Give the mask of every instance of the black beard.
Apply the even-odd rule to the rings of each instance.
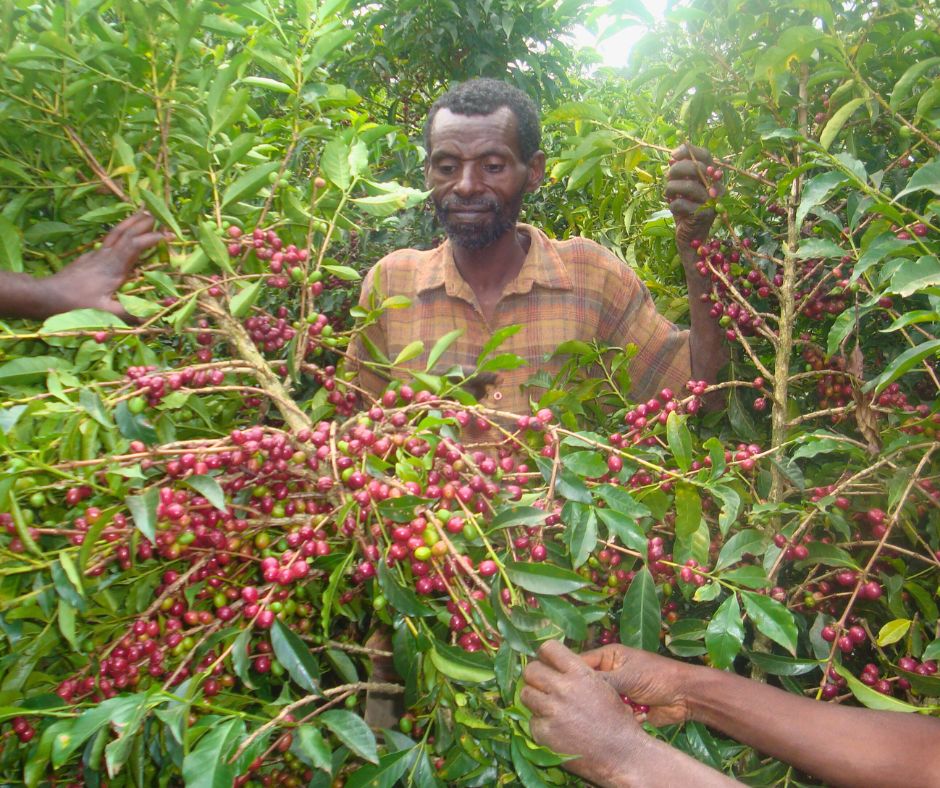
[[[435,214],[452,244],[466,249],[477,250],[487,247],[515,227],[518,211],[511,217],[502,205],[495,201],[464,201],[449,199],[442,205],[435,204]],[[481,224],[468,224],[453,222],[450,218],[450,210],[457,210],[462,207],[478,209],[484,208],[490,211],[492,217]]]

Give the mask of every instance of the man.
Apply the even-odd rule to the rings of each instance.
[[[149,214],[141,212],[127,218],[106,235],[98,249],[81,256],[52,276],[38,279],[26,274],[0,271],[0,317],[43,320],[55,314],[81,308],[96,308],[127,318],[127,314],[114,294],[129,276],[142,253],[166,238],[164,232],[153,232],[154,220]]]
[[[538,114],[533,102],[519,90],[494,79],[477,79],[453,88],[432,106],[425,128],[426,182],[448,242],[431,251],[399,250],[378,261],[364,281],[359,305],[369,309],[389,296],[404,295],[411,301],[410,307],[385,310],[378,322],[364,329],[366,339],[350,347],[354,360],[368,360],[370,344],[391,360],[415,338],[425,341],[425,353],[407,365],[422,370],[434,341],[456,328],[464,331],[436,364],[441,372],[456,366],[473,371],[483,345],[497,329],[520,324],[522,328],[498,350],[523,357],[527,366],[501,372],[480,398],[484,405],[516,413],[529,412],[528,397],[520,385],[536,371],[559,372],[563,359],[545,360],[562,341],[575,339],[639,347],[630,367],[633,399],[647,399],[665,386],[679,390],[691,378],[714,381],[726,357],[722,332],[700,297],[706,286],[694,267],[696,256],[691,241],[706,238],[715,213],[702,207],[708,198],[704,173],[712,158],[702,149],[679,148],[665,191],[675,218],[677,243],[688,281],[691,331],[681,331],[657,313],[648,291],[628,266],[598,244],[579,238],[556,243],[534,227],[516,223],[524,196],[537,190],[545,175],[545,155],[541,150]],[[389,378],[379,366],[359,364],[360,384],[375,397],[384,389]]]
[[[529,727],[535,740],[561,753],[580,756],[563,764],[569,771],[604,788],[698,786],[706,788],[739,784],[644,732],[623,696],[649,708],[648,720],[657,726],[695,720],[709,726],[830,785],[876,788],[940,786],[940,721],[915,714],[875,711],[816,701],[723,671],[684,663],[644,651],[613,644],[578,656],[557,641],[548,641],[524,671],[521,699],[533,712]]]

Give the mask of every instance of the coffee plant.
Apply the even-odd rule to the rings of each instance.
[[[371,83],[361,58],[382,56],[382,39],[356,27],[377,8],[344,0],[5,2],[0,69],[0,262],[6,270],[51,273],[96,242],[104,226],[146,207],[172,235],[118,293],[132,320],[83,309],[35,323],[0,321],[0,446],[6,458],[0,484],[0,780],[13,785],[568,785],[562,756],[532,743],[517,688],[521,668],[543,640],[562,637],[577,650],[615,641],[738,672],[817,699],[909,713],[939,713],[940,487],[938,371],[940,308],[940,21],[933,3],[690,2],[672,12],[637,49],[636,64],[623,75],[570,73],[583,95],[562,95],[547,115],[553,176],[526,216],[560,237],[577,232],[611,245],[640,271],[668,315],[683,317],[682,279],[660,193],[670,150],[686,140],[709,147],[718,162],[707,177],[726,186],[712,237],[698,241],[698,270],[733,353],[725,377],[631,402],[626,366],[633,350],[566,342],[563,374],[532,377],[530,415],[482,409],[461,372],[431,373],[453,336],[421,338],[381,366],[408,368],[373,402],[343,364],[350,338],[377,313],[356,306],[361,274],[391,247],[433,244],[416,140],[368,108],[393,106],[395,84],[382,69]],[[748,784],[808,784],[811,779],[694,723],[655,734]],[[513,3],[468,2],[475,36],[498,24],[500,42],[511,41]],[[374,731],[365,721],[367,700],[392,697],[401,710],[396,726]],[[483,373],[518,363],[499,348],[513,329],[496,332],[477,360]],[[564,2],[553,17],[559,36],[577,14]],[[400,61],[408,41],[396,38],[383,63]],[[404,99],[427,103],[409,78]],[[536,40],[517,61],[538,64]],[[395,296],[376,309],[403,307]]]

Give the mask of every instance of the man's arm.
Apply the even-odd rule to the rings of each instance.
[[[673,164],[669,170],[666,188],[666,196],[675,219],[677,248],[687,281],[691,329],[690,344],[693,378],[711,383],[716,382],[720,370],[728,360],[729,353],[723,331],[715,318],[710,315],[711,304],[701,298],[709,292],[709,282],[696,271],[697,252],[692,245],[693,241],[705,242],[715,217],[714,211],[702,206],[711,198],[707,189],[712,188],[720,195],[724,190],[719,181],[714,181],[705,170],[714,163],[709,152],[701,148],[683,145],[673,152]]]
[[[147,213],[138,213],[122,221],[103,240],[100,248],[81,256],[54,275],[41,279],[18,273],[0,272],[0,316],[41,320],[58,313],[80,308],[98,308],[126,318],[126,312],[114,297],[114,293],[129,276],[141,254],[166,238],[163,233],[153,231],[154,219]]]
[[[529,727],[535,740],[559,753],[580,756],[563,764],[565,769],[604,788],[699,786],[703,788],[717,788],[736,784],[733,780],[645,733],[628,707],[608,684],[580,658],[557,641],[549,641],[540,648],[537,661],[530,662],[523,675],[525,685],[521,692],[521,699],[533,712]]]
[[[627,695],[636,703],[650,705],[649,720],[657,726],[689,719],[701,722],[768,755],[792,765],[826,783],[837,786],[940,787],[940,721],[916,714],[877,711],[812,700],[728,672],[682,663],[662,656],[614,645],[581,654],[582,659],[620,693]]]

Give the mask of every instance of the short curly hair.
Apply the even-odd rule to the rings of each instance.
[[[467,116],[488,115],[503,107],[510,109],[516,117],[519,148],[524,162],[528,163],[541,146],[541,134],[538,110],[533,100],[520,89],[499,80],[488,78],[478,78],[461,83],[438,98],[430,108],[424,128],[424,146],[430,153],[430,138],[433,121],[439,109],[447,109],[456,114]]]

